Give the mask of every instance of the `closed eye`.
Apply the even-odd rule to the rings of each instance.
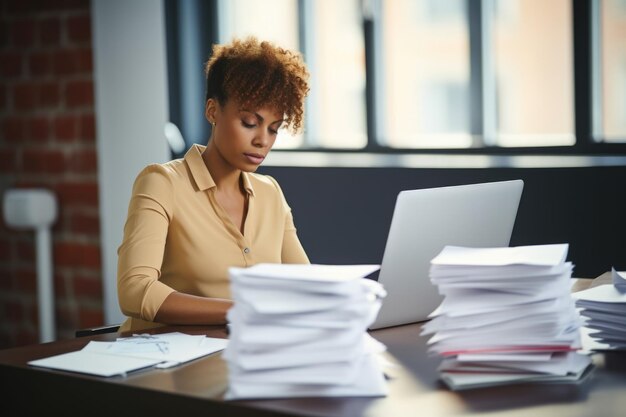
[[[248,128],[252,128],[256,127],[256,124],[252,124],[245,122],[247,121],[242,120],[241,122],[244,127]]]

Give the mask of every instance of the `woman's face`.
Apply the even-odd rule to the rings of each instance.
[[[228,100],[223,107],[216,101],[211,99],[207,104],[206,115],[209,120],[215,122],[212,138],[215,147],[225,161],[235,168],[247,172],[254,172],[263,161],[271,149],[275,142],[279,128],[283,121],[283,115],[272,108],[268,107],[253,109],[242,108],[236,100]]]

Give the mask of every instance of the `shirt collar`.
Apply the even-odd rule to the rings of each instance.
[[[202,158],[202,154],[206,148],[206,146],[195,144],[186,152],[184,159],[189,168],[194,181],[199,190],[203,191],[217,186],[212,177]],[[249,177],[250,173],[242,172],[242,182],[244,190],[250,195],[254,196],[254,191]]]
[[[241,176],[242,174],[242,182],[244,190],[249,194],[249,195],[254,196],[254,190],[251,183],[250,178],[250,174],[242,171]]]

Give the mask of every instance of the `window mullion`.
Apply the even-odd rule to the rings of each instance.
[[[592,62],[594,50],[598,45],[591,44],[594,40],[599,41],[599,39],[593,39],[593,29],[592,14],[595,1],[589,0],[572,0],[574,49],[574,64],[575,126],[576,141],[574,147],[579,152],[588,152],[591,146],[594,134],[600,134],[595,129],[594,123],[601,121],[600,107],[596,108],[596,104],[600,105],[601,99],[597,104],[595,95],[600,95],[600,85],[594,85],[594,81],[599,82],[599,78],[595,79],[594,72],[599,70],[600,61],[596,63]],[[595,87],[599,90],[594,91]]]
[[[467,0],[470,47],[470,89],[471,93],[470,114],[470,128],[474,147],[495,146],[497,131],[497,97],[492,42],[493,36],[492,32],[493,16],[493,0]]]
[[[482,134],[484,146],[495,146],[497,143],[497,98],[495,66],[493,56],[493,24],[494,0],[482,0],[480,8],[480,24],[481,40],[480,45],[481,67],[482,91]]]
[[[481,12],[482,6],[480,0],[467,0],[466,5],[468,12],[468,22],[470,50],[470,131],[472,137],[473,147],[483,147],[483,106],[482,49]]]
[[[362,4],[363,22],[363,30],[365,50],[366,92],[365,90],[366,108],[367,138],[367,150],[376,150],[385,146],[384,121],[384,94],[382,93],[383,85],[383,72],[384,68],[381,57],[382,53],[381,43],[382,43],[380,23],[382,20],[382,8],[379,0],[364,0]]]
[[[317,82],[317,61],[316,57],[313,31],[316,26],[316,17],[313,0],[298,0],[299,38],[300,49],[304,57],[310,76],[309,82],[310,90],[306,99],[305,126],[306,126],[304,139],[305,147],[314,147],[319,146],[319,108],[320,104],[316,88]]]
[[[589,49],[591,61],[590,69],[591,91],[591,134],[590,141],[601,142],[603,133],[602,122],[603,109],[602,106],[602,60],[601,48],[602,44],[601,31],[600,2],[597,0],[592,0],[590,3],[591,14],[590,29],[591,44]]]

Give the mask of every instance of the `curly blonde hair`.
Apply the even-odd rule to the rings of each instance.
[[[231,98],[239,102],[243,108],[256,109],[269,106],[285,115],[284,125],[294,133],[300,132],[303,126],[304,100],[309,91],[308,81],[309,75],[301,55],[299,53],[284,49],[266,41],[260,41],[254,37],[243,39],[234,39],[231,44],[213,45],[212,56],[205,65],[206,81],[206,100],[213,98],[223,105]]]

